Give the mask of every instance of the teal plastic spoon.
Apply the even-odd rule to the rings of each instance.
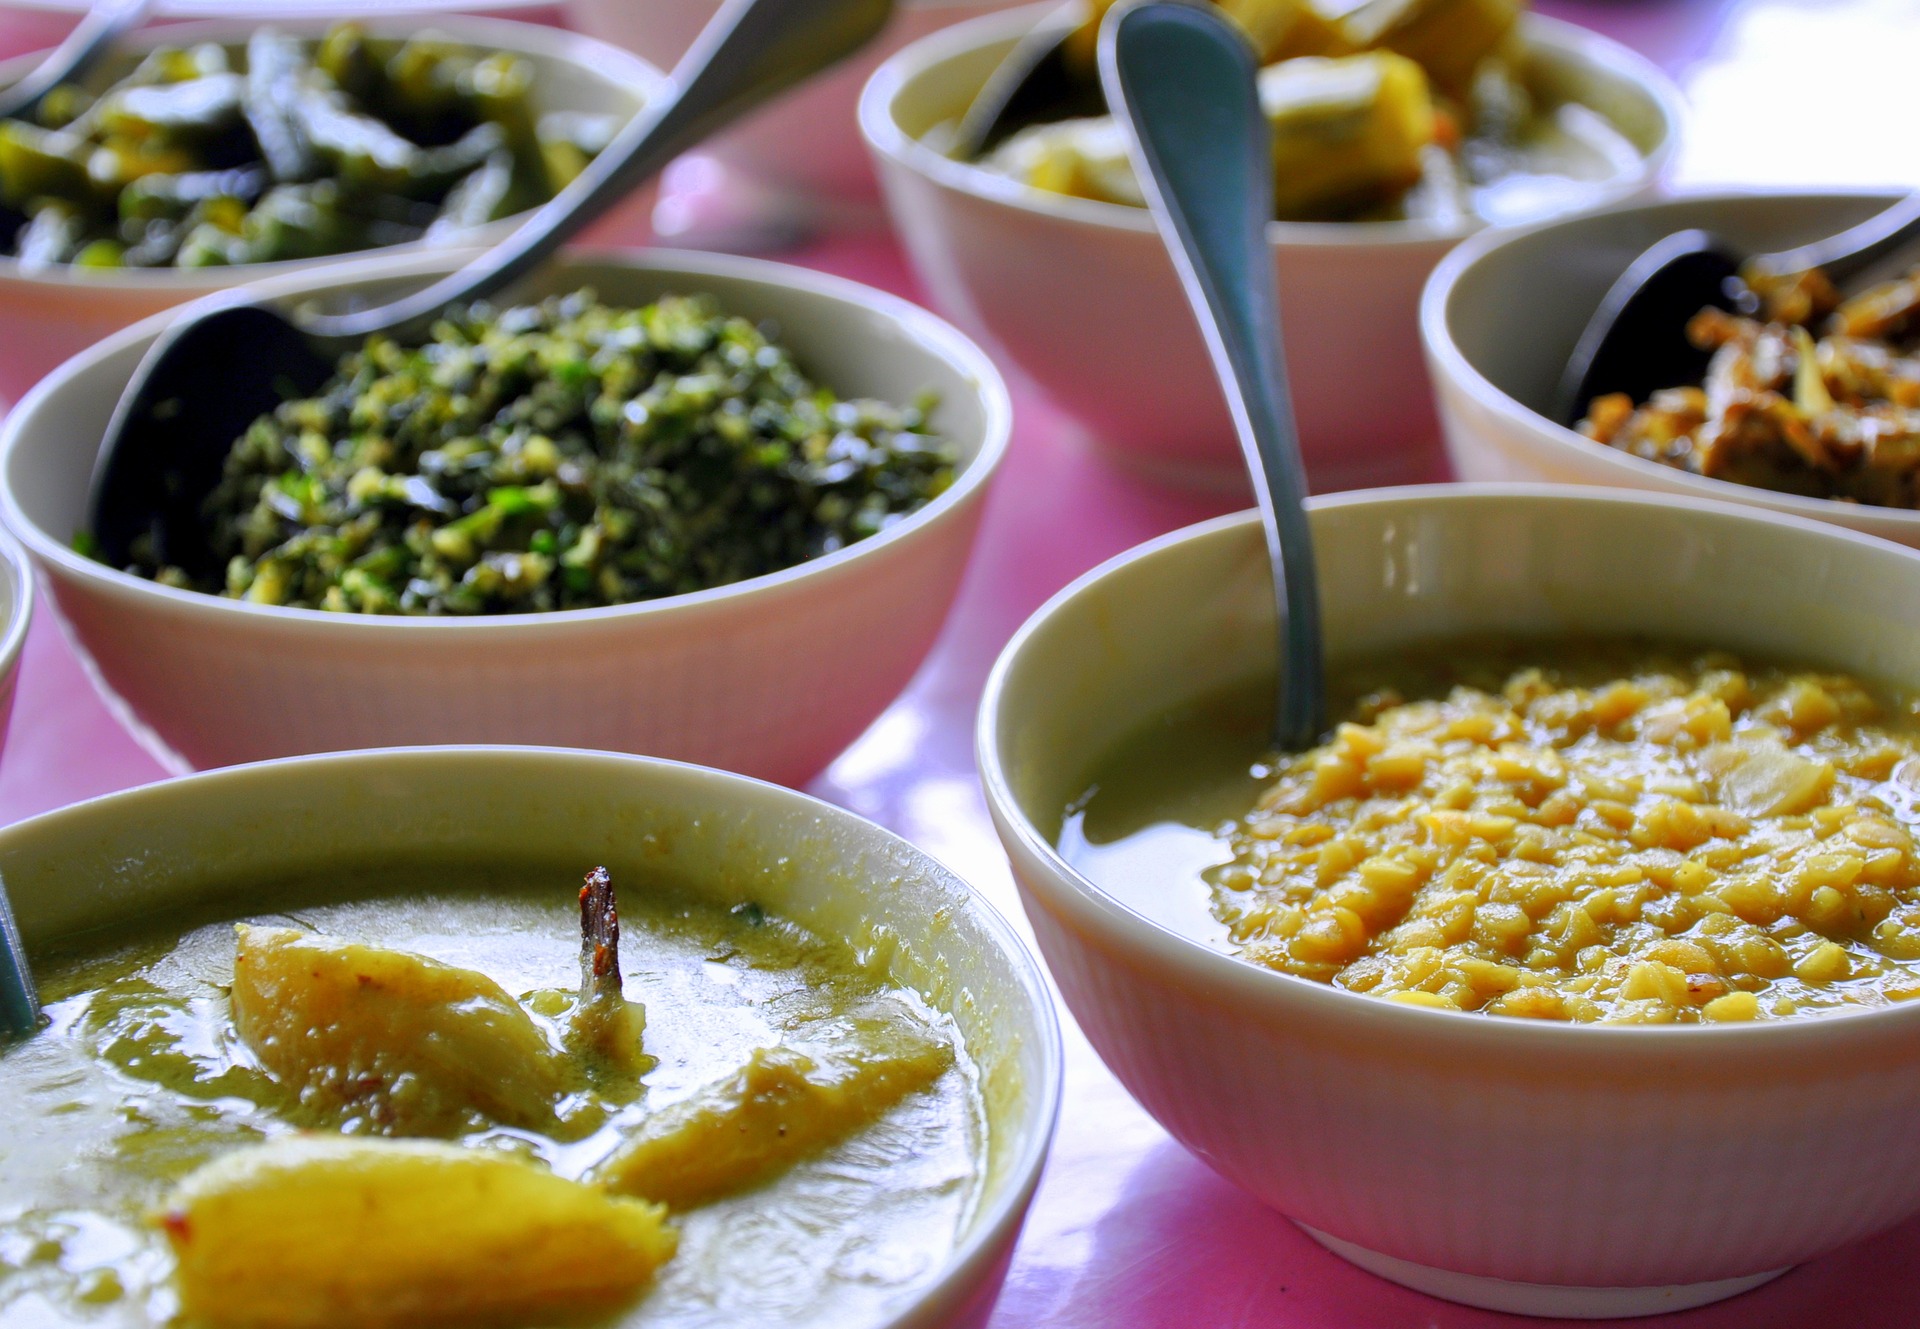
[[[31,1033],[39,1023],[39,1003],[24,947],[3,882],[0,882],[0,1045]]]
[[[1281,751],[1303,751],[1318,742],[1326,729],[1327,711],[1319,599],[1312,544],[1304,503],[1306,488],[1283,356],[1275,272],[1266,230],[1274,195],[1270,129],[1258,103],[1255,54],[1237,28],[1211,8],[1160,0],[1110,14],[1101,33],[1100,64],[1108,101],[1127,130],[1136,173],[1209,348],[1254,482],[1273,566],[1281,656],[1273,740]]]

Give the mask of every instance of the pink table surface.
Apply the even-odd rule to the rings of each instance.
[[[1373,1278],[1325,1252],[1283,1218],[1219,1179],[1149,1120],[1099,1062],[1068,1019],[1066,1093],[1057,1142],[997,1312],[994,1329],[1259,1325],[1285,1329],[1478,1329],[1526,1322],[1436,1301]],[[1064,420],[1016,376],[1016,443],[990,504],[973,563],[943,636],[905,695],[810,788],[900,832],[959,871],[1021,927],[1025,922],[977,785],[971,746],[973,716],[988,668],[1011,632],[1052,592],[1095,563],[1153,536],[1224,510],[1228,501],[1167,492],[1109,468],[1078,446]],[[1695,100],[1694,138],[1676,173],[1682,183],[1739,180],[1920,183],[1920,139],[1866,133],[1812,150],[1820,106],[1848,105],[1849,124],[1875,125],[1860,103],[1879,101],[1898,123],[1920,45],[1920,5],[1911,0],[1543,0],[1542,8],[1619,36],[1679,74]],[[28,642],[10,743],[0,764],[0,824],[163,776],[102,705],[51,617],[43,612]],[[1842,1325],[1863,1329],[1920,1324],[1920,1220],[1795,1270],[1765,1288],[1712,1308],[1644,1322],[1701,1329]],[[891,238],[875,233],[820,240],[783,257],[916,297],[916,286]],[[1805,132],[1769,142],[1763,155],[1744,145],[1755,119],[1774,119],[1773,61],[1811,53],[1813,70],[1786,99]],[[1869,49],[1880,83],[1856,77],[1825,51]],[[0,53],[11,45],[0,15]],[[1872,34],[1865,48],[1846,35]]]

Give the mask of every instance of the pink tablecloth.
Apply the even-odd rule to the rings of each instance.
[[[1057,1144],[994,1322],[995,1329],[1260,1325],[1284,1329],[1493,1329],[1525,1322],[1435,1301],[1372,1278],[1325,1252],[1281,1217],[1221,1181],[1144,1116],[1068,1023],[1067,1091]],[[906,695],[813,786],[816,792],[900,831],[959,871],[1018,922],[1019,906],[977,788],[971,750],[972,717],[989,664],[1010,634],[1049,594],[1081,571],[1135,543],[1222,510],[1223,502],[1166,492],[1108,468],[1083,451],[1037,393],[1016,382],[1018,421],[1014,450],[993,497],[972,567],[944,636]],[[1920,9],[1883,0],[1562,0],[1542,7],[1614,33],[1715,93],[1699,117],[1707,137],[1738,125],[1778,36],[1800,22],[1883,21],[1898,57],[1881,40],[1882,59],[1911,69],[1920,38]],[[49,615],[42,614],[29,642],[10,744],[0,765],[0,823],[162,776],[100,703]],[[1765,1288],[1714,1308],[1646,1322],[1700,1329],[1768,1329],[1827,1325],[1874,1329],[1919,1325],[1920,1221],[1798,1269]],[[915,287],[890,239],[869,234],[821,242],[785,257],[913,296]],[[1876,156],[1852,171],[1862,179],[1920,179],[1920,172]],[[1798,106],[1845,105],[1844,69],[1826,69],[1833,102],[1798,84]],[[1720,178],[1705,145],[1683,158],[1682,173],[1697,179]],[[1814,165],[1784,154],[1775,175],[1810,175]]]

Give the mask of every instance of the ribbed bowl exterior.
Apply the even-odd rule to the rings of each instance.
[[[195,770],[319,751],[449,743],[531,743],[633,752],[695,762],[789,784],[803,783],[846,747],[908,683],[942,625],[978,525],[982,495],[973,495],[906,539],[827,576],[780,581],[684,614],[617,616],[529,626],[526,632],[394,632],[388,624],[295,621],[257,616],[210,625],[204,616],[157,597],[125,593],[50,565],[46,573],[53,608],[124,716]]]

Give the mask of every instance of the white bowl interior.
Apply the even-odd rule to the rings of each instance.
[[[1648,246],[1677,231],[1696,227],[1716,233],[1742,253],[1778,251],[1837,232],[1879,211],[1897,196],[1866,192],[1854,194],[1685,197],[1568,219],[1489,240],[1471,256],[1462,252],[1442,313],[1448,338],[1468,364],[1497,389],[1533,412],[1550,415],[1560,376],[1588,319],[1613,283]]]
[[[1016,1216],[1050,1138],[1060,1075],[1058,1035],[1044,978],[1011,929],[958,878],[905,842],[856,816],[790,791],[707,769],[619,756],[538,749],[417,749],[275,762],[147,786],[32,819],[0,832],[0,863],[30,955],[66,938],[187,910],[232,907],[235,917],[268,912],[299,899],[324,900],[352,875],[452,864],[520,864],[572,874],[604,863],[625,894],[668,890],[723,907],[751,900],[824,936],[848,941],[955,1021],[978,1068],[988,1122],[983,1183],[956,1264],[966,1258],[968,1242]]]
[[[933,423],[958,449],[969,470],[988,447],[1000,448],[1006,429],[1004,394],[983,355],[957,333],[900,301],[828,278],[754,261],[652,252],[636,258],[572,254],[495,296],[496,303],[532,299],[591,286],[603,300],[640,304],[670,293],[711,293],[727,311],[767,324],[814,380],[842,394],[905,402],[928,390],[940,398]],[[65,550],[84,525],[91,470],[117,399],[147,348],[170,315],[137,325],[84,354],[49,378],[8,416],[6,444],[0,444],[0,481],[30,528],[22,533],[41,556],[76,558]],[[369,304],[411,290],[458,266],[470,253],[445,252],[402,260],[376,260],[275,285],[272,290],[295,293],[352,291],[352,300]]]
[[[1791,519],[1755,516],[1733,507],[1637,497],[1611,491],[1521,487],[1441,486],[1315,500],[1312,525],[1330,661],[1378,656],[1409,644],[1462,636],[1637,635],[1831,667],[1905,687],[1920,685],[1920,556],[1884,543]],[[1080,794],[1104,757],[1143,725],[1214,690],[1276,670],[1274,610],[1265,548],[1258,524],[1249,513],[1179,532],[1090,573],[1036,615],[1003,659],[983,710],[983,758],[1040,838],[1052,845],[1066,804]]]
[[[880,70],[863,101],[862,115],[869,138],[883,150],[970,194],[1129,229],[1152,230],[1151,221],[1140,208],[1053,194],[944,155],[927,137],[944,125],[955,124],[1021,38],[1056,8],[1049,2],[1001,14],[988,15],[937,33],[906,49]],[[1678,129],[1676,96],[1653,67],[1616,44],[1569,24],[1529,13],[1524,19],[1530,44],[1528,76],[1543,92],[1586,104],[1607,117],[1656,169],[1669,153]],[[1276,242],[1349,239],[1432,238],[1436,229],[1419,223],[1275,223],[1269,230]],[[1604,195],[1617,198],[1623,189],[1608,188]],[[1630,189],[1639,178],[1622,182]]]

